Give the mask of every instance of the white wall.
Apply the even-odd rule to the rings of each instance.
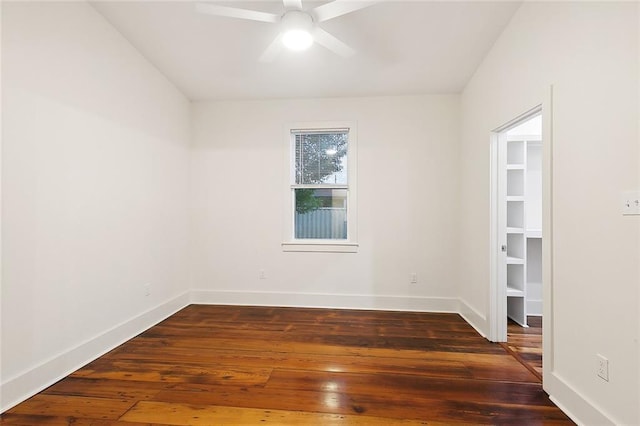
[[[638,323],[639,304],[640,216],[621,216],[620,191],[639,187],[638,72],[638,3],[528,2],[522,5],[466,88],[462,96],[461,199],[476,206],[473,211],[462,209],[460,258],[468,260],[461,281],[461,296],[470,305],[486,316],[488,312],[489,276],[489,132],[544,101],[549,85],[554,84],[553,109],[553,195],[552,199],[553,255],[553,306],[545,299],[545,334],[553,324],[553,332],[545,336],[545,388],[566,411],[583,424],[638,424],[639,378]],[[610,359],[610,382],[603,381],[595,375],[596,352]],[[481,322],[477,326],[486,330],[488,325]]]
[[[457,310],[457,202],[459,99],[456,95],[342,99],[288,100],[196,103],[193,108],[194,140],[192,165],[193,253],[194,288],[197,301],[207,302],[401,309]],[[285,187],[288,170],[284,160],[287,147],[284,129],[287,123],[309,121],[356,121],[358,128],[358,253],[283,253],[282,248]],[[418,284],[409,284],[411,272],[418,273]],[[260,280],[257,273],[264,268],[267,279]]]
[[[2,120],[3,118],[0,110],[0,321],[2,318],[2,305],[1,301],[2,293],[2,283],[3,271],[2,264],[3,260],[2,251],[2,199],[2,178],[3,174],[2,169],[2,137],[3,133]],[[2,98],[2,55],[1,48],[2,44],[3,34],[2,20],[3,2],[0,1],[0,101]],[[0,322],[0,372],[2,365],[3,342],[2,335],[2,327]],[[0,410],[2,410],[2,395],[0,391]],[[1,375],[0,380],[1,382]]]
[[[163,304],[188,290],[187,259],[188,220],[189,102],[91,7],[84,2],[48,3],[3,3],[2,30],[2,150],[2,330],[1,401],[2,409],[72,370],[118,342],[144,329],[176,306]],[[151,283],[151,295],[145,296],[143,284]]]

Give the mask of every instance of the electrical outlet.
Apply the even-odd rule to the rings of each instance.
[[[144,292],[145,296],[149,296],[151,293],[151,284],[147,283],[148,284],[144,284]]]
[[[259,279],[266,279],[266,273],[264,269],[260,269],[262,270],[259,270],[259,275],[258,273]]]
[[[624,191],[622,194],[622,215],[640,215],[640,191]]]
[[[418,282],[417,276],[417,272],[416,274],[415,272],[410,274],[410,281],[413,285],[414,284]]]
[[[609,381],[609,363],[608,359],[603,356],[599,354],[597,354],[597,375],[601,378],[606,381]]]

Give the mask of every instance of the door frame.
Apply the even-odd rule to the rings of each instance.
[[[541,115],[544,107],[540,104],[491,131],[491,190],[490,215],[491,219],[490,256],[491,267],[490,278],[490,340],[496,342],[507,342],[507,290],[506,253],[502,253],[501,246],[507,245],[506,238],[506,220],[507,211],[505,198],[507,183],[507,132],[536,116]]]
[[[500,225],[506,221],[506,208],[502,194],[506,194],[506,131],[539,114],[542,114],[542,164],[543,185],[542,204],[543,229],[542,254],[543,274],[542,278],[543,316],[543,356],[547,367],[552,366],[553,337],[552,296],[552,211],[551,207],[552,193],[552,110],[553,88],[552,85],[541,103],[492,130],[490,136],[490,245],[489,249],[490,271],[488,326],[488,339],[493,342],[507,342],[506,256],[500,250],[501,245],[506,244],[506,235],[502,235]]]

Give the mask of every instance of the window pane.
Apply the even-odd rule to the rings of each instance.
[[[324,132],[295,133],[295,184],[347,184],[347,157],[348,131],[341,131],[337,132]]]
[[[295,189],[295,239],[347,239],[347,189]]]

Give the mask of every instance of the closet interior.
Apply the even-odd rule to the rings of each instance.
[[[527,316],[542,316],[542,159],[541,116],[538,115],[507,132],[506,198],[507,212],[507,316],[522,326],[527,326]]]

